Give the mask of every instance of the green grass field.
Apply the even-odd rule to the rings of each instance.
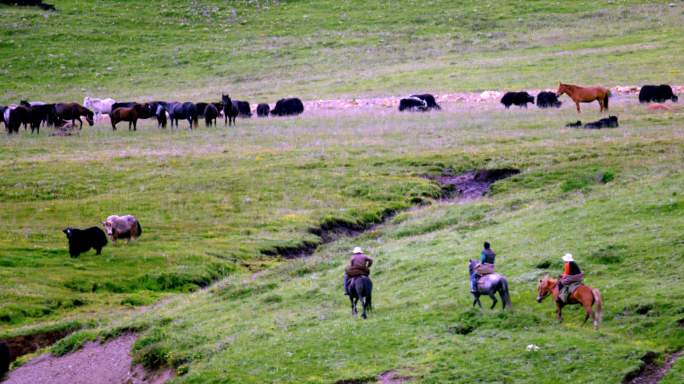
[[[505,110],[496,104],[454,104],[435,114],[402,114],[392,111],[309,111],[297,118],[238,120],[237,128],[158,130],[148,121],[135,133],[98,124],[71,137],[0,134],[0,338],[61,327],[85,328],[51,347],[52,353],[65,354],[85,341],[133,330],[141,333],[133,356],[148,367],[169,366],[177,371],[176,383],[369,381],[391,369],[418,382],[577,383],[620,382],[648,350],[664,355],[684,348],[683,302],[684,186],[684,109],[650,113],[632,97],[612,100],[611,112],[620,116],[621,128],[597,131],[565,129],[564,124],[579,118],[565,97],[562,110]],[[168,2],[62,1],[59,15],[0,5],[6,23],[0,26],[1,101],[81,99],[86,95],[141,99],[163,98],[214,99],[223,91],[256,102],[295,93],[305,99],[396,94],[418,90],[438,92],[554,87],[558,80],[607,85],[682,82],[684,4],[621,1],[603,2],[386,2],[326,1],[234,2],[199,1],[176,7]],[[579,308],[566,308],[564,325],[556,324],[552,302],[535,303],[537,278],[560,273],[564,252],[572,252],[587,275],[587,283],[601,290],[607,308],[600,331],[584,326]],[[497,270],[509,277],[514,309],[509,312],[471,309],[466,262],[478,255],[482,241],[489,239],[498,255]],[[109,244],[98,257],[92,252],[70,259],[62,228],[95,226],[112,213],[132,213],[142,221],[143,236],[130,244]],[[424,175],[513,166],[523,173],[495,184],[490,197],[464,204],[439,200],[441,189]],[[373,269],[375,310],[367,321],[352,318],[341,288],[342,271],[351,247],[361,245],[378,261]],[[267,255],[275,249],[321,243],[309,230],[327,223],[369,226],[395,210],[399,215],[359,237],[321,245],[308,259],[289,261]],[[662,382],[675,383],[684,380],[681,360]],[[594,104],[579,116],[584,122],[600,117]],[[537,352],[525,351],[529,343],[541,347]]]

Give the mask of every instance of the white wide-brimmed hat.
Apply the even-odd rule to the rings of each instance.
[[[360,254],[364,252],[362,250],[361,247],[355,247],[352,252],[354,254]]]
[[[566,253],[562,258],[562,260],[566,262],[570,262],[574,261],[572,254],[568,253]]]

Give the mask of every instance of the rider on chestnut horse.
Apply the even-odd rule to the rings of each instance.
[[[565,263],[564,268],[564,272],[559,280],[559,294],[558,298],[562,303],[567,303],[569,295],[576,290],[582,282],[584,276],[576,262],[574,260],[572,254],[567,253],[561,258]]]

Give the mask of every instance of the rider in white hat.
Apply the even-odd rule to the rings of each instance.
[[[575,262],[572,254],[567,253],[561,258],[565,262],[564,267],[564,271],[559,281],[559,297],[561,301],[566,302],[570,293],[570,286],[577,286],[583,281],[583,274],[577,263]]]
[[[371,273],[369,268],[373,265],[373,259],[364,254],[361,248],[357,246],[353,248],[350,264],[345,268],[344,283],[345,295],[348,295],[347,286],[349,279],[360,276],[367,276]]]

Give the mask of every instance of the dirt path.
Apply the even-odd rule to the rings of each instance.
[[[673,353],[667,356],[662,366],[657,365],[656,361],[657,354],[649,353],[642,357],[643,365],[640,370],[631,374],[628,374],[623,381],[624,384],[657,384],[665,376],[675,363],[684,353],[684,351],[678,351],[680,352]]]
[[[114,384],[120,383],[131,384],[162,384],[172,377],[172,371],[163,371],[151,376],[146,374],[142,367],[132,365],[131,348],[137,337],[133,334],[128,334],[102,344],[91,342],[87,343],[80,350],[61,357],[57,357],[46,354],[32,360],[24,365],[9,373],[3,384]]]

